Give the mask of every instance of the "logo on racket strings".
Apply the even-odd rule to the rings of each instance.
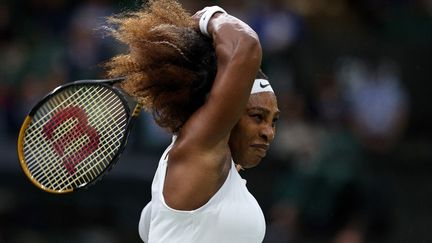
[[[88,124],[88,117],[84,110],[79,107],[73,106],[64,109],[56,113],[43,127],[43,133],[47,139],[53,141],[52,145],[57,155],[61,157],[64,166],[70,175],[73,175],[76,171],[76,165],[78,164],[86,158],[98,148],[100,140],[96,129],[92,127]],[[74,127],[58,137],[54,136],[55,130],[66,121],[70,119],[75,119],[79,122]],[[65,157],[65,151],[73,142],[79,140],[83,135],[87,135],[87,142],[79,146],[77,150],[74,149],[73,153],[67,154]]]

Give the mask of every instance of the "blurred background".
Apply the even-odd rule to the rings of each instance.
[[[430,92],[432,85],[432,0],[225,0],[213,1],[179,0],[192,13],[207,5],[219,5],[252,26],[260,36],[264,52],[263,69],[269,76],[278,96],[281,113],[277,137],[269,155],[257,168],[243,172],[250,190],[261,204],[267,220],[266,243],[317,242],[346,243],[379,242],[432,242],[431,226],[432,204],[432,128],[432,103]],[[140,242],[137,229],[140,212],[150,199],[150,184],[161,152],[170,141],[169,136],[156,127],[148,115],[143,114],[120,161],[111,173],[94,187],[69,195],[53,195],[42,192],[31,184],[21,171],[16,154],[16,140],[21,123],[31,106],[55,86],[78,79],[102,78],[104,73],[99,64],[125,49],[102,31],[105,16],[140,7],[141,1],[87,0],[0,0],[0,243],[30,243],[63,242],[97,243]]]

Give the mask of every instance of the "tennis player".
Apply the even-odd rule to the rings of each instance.
[[[173,134],[172,142],[162,155],[152,185],[152,199],[143,210],[139,224],[139,233],[144,242],[155,243],[249,243],[262,242],[265,234],[265,220],[260,206],[248,190],[245,182],[238,173],[238,169],[255,167],[266,154],[275,135],[275,124],[279,114],[276,97],[266,77],[260,70],[262,52],[258,36],[248,25],[216,6],[207,7],[190,17],[175,0],[154,0],[138,12],[110,19],[119,26],[112,33],[129,46],[130,53],[115,57],[108,65],[110,75],[127,77],[122,88],[142,102],[145,108],[152,113],[157,123]]]

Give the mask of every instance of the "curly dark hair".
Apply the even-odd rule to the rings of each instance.
[[[198,108],[204,104],[207,95],[210,90],[216,74],[216,56],[212,41],[194,29],[191,15],[184,10],[179,3],[174,0],[151,0],[139,10],[134,12],[127,12],[120,15],[111,16],[108,20],[111,25],[110,32],[115,38],[129,47],[129,53],[116,56],[109,61],[105,65],[109,77],[124,77],[121,87],[130,95],[134,97],[142,104],[146,111],[151,112],[158,125],[173,133],[178,131],[186,121]]]

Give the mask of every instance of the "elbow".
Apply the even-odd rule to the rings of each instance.
[[[215,35],[215,49],[219,64],[230,63],[236,63],[243,66],[244,65],[252,67],[253,66],[259,67],[261,65],[262,53],[262,48],[258,36],[255,31],[250,28],[242,28],[238,27],[236,31],[230,34],[221,31]]]
[[[210,27],[216,52],[217,57],[229,60],[243,57],[250,59],[250,61],[261,62],[262,52],[261,45],[257,33],[248,25],[235,17],[228,15],[220,15],[209,23],[211,23]]]
[[[252,61],[256,62],[259,66],[261,64],[262,54],[262,48],[258,37],[255,33],[255,35],[250,35],[246,38],[242,42],[239,46],[242,51],[240,52],[246,53],[247,57]]]
[[[262,55],[262,49],[258,36],[255,32],[251,31],[253,33],[247,33],[240,37],[235,44],[235,46],[231,55],[237,59],[237,60],[242,61],[249,63],[254,63],[258,65],[262,64],[261,63]]]
[[[258,68],[260,67],[262,58],[262,48],[259,40],[257,36],[258,35],[248,35],[243,38],[240,39],[234,52],[236,59],[242,63],[248,64],[253,67]]]

